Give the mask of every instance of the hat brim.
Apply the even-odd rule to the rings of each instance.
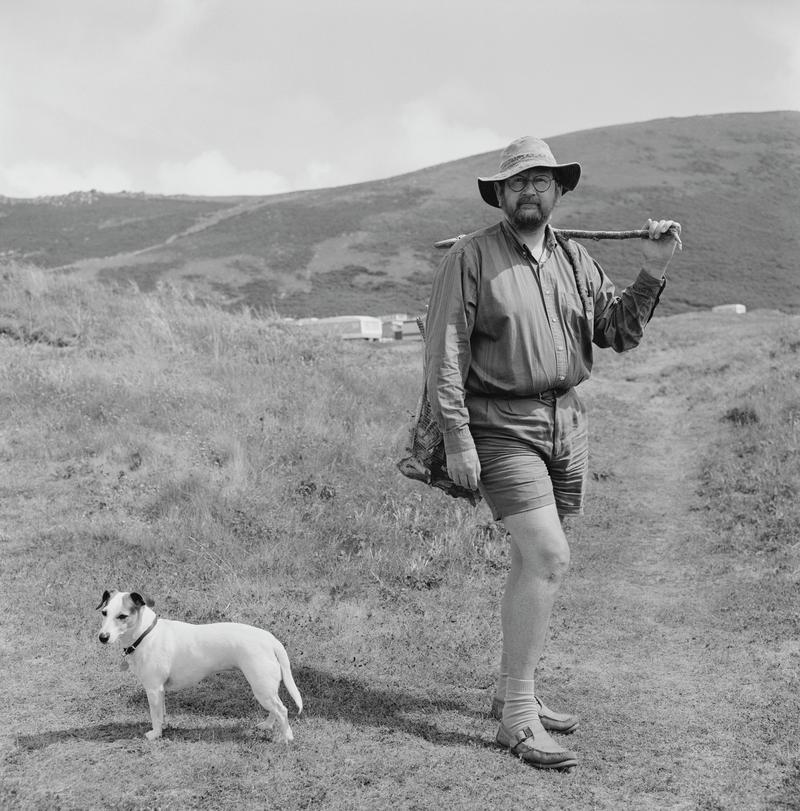
[[[535,163],[528,165],[523,163],[515,166],[511,169],[486,178],[478,178],[478,184],[481,196],[485,202],[494,207],[500,207],[494,186],[495,182],[501,182],[515,175],[532,168],[551,169],[554,176],[562,188],[562,193],[574,190],[578,183],[581,175],[581,166],[577,163],[573,163],[550,165]]]

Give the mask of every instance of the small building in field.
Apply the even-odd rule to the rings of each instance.
[[[746,313],[746,306],[743,304],[738,303],[734,304],[717,305],[711,308],[712,312],[717,313],[723,313],[742,314]]]
[[[405,313],[395,313],[397,314],[384,315],[380,317],[383,324],[383,335],[385,340],[421,340],[421,335],[416,318]]]
[[[401,325],[402,337],[407,340],[422,340],[422,336],[416,318],[411,318],[403,321]]]
[[[352,315],[350,316],[338,316],[318,318],[305,318],[297,319],[296,324],[319,329],[347,340],[358,340],[356,339],[379,341],[382,337],[383,326],[379,318],[370,316]]]

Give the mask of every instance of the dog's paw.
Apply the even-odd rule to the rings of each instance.
[[[283,729],[277,718],[271,717],[266,720],[257,724],[257,729],[271,734],[272,739],[278,742],[288,744],[292,742],[294,738],[291,728],[287,725],[285,729]]]
[[[161,731],[153,729],[145,733],[146,738],[151,741],[155,740],[161,737]]]

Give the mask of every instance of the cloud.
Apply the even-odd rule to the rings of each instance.
[[[474,127],[449,119],[437,103],[424,100],[417,100],[404,106],[399,119],[400,131],[403,142],[403,159],[412,169],[452,160],[491,150],[505,143],[509,139],[488,127]]]
[[[350,122],[341,122],[346,137],[339,139],[341,145],[334,155],[328,155],[328,173],[317,176],[336,185],[359,182],[411,172],[441,163],[500,148],[511,139],[486,126],[469,124],[456,112],[449,112],[435,98],[424,98],[407,102],[388,114],[374,113]]]
[[[109,165],[94,165],[84,172],[78,172],[62,164],[29,161],[17,163],[7,167],[0,166],[0,193],[10,197],[28,198],[33,197],[64,194],[74,191],[94,189],[107,192],[117,192],[132,188],[129,175],[122,169]]]
[[[308,189],[329,187],[342,184],[349,181],[346,177],[342,177],[341,172],[336,166],[331,163],[322,161],[314,161],[307,165],[298,177],[297,182],[293,184],[293,188],[303,188]]]
[[[171,0],[146,4],[143,15],[151,14],[142,41],[138,44],[145,47],[148,58],[152,57],[154,50],[162,54],[170,51],[192,38],[198,28],[207,23],[217,4],[211,0]]]
[[[156,187],[152,191],[164,194],[190,194],[211,196],[242,195],[269,195],[289,191],[290,185],[285,177],[269,170],[239,170],[219,150],[208,150],[184,162],[163,162],[158,166]]]
[[[780,26],[773,23],[768,27],[768,35],[772,40],[770,52],[778,57],[778,63],[774,69],[772,86],[767,88],[768,97],[774,98],[776,106],[783,106],[795,110],[800,109],[800,41],[796,33],[800,24],[800,9],[794,9],[795,18],[792,24]],[[780,104],[783,99],[789,100],[787,104]],[[766,23],[762,18],[761,23]]]
[[[74,169],[63,164],[31,161],[18,163],[5,167],[0,166],[0,195],[24,198],[64,194],[74,191],[95,189],[109,194],[126,190],[170,195],[185,194],[205,196],[266,195],[282,193],[290,189],[289,181],[280,174],[267,170],[242,170],[237,168],[218,150],[207,150],[186,161],[161,162],[150,176],[155,178],[151,183],[144,182],[139,174],[135,182],[125,170],[109,164],[94,165],[83,171]],[[325,176],[333,172],[329,166],[321,165],[310,165],[306,172],[306,187],[324,185]]]

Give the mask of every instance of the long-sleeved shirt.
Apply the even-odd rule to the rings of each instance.
[[[592,344],[620,352],[637,346],[665,283],[642,270],[633,284],[616,296],[614,284],[580,244],[574,243],[579,261],[578,275],[587,277],[588,301],[581,300],[571,260],[547,225],[543,258],[538,264],[507,220],[461,238],[446,254],[434,279],[426,321],[426,385],[431,407],[444,436],[446,452],[453,453],[473,447],[465,398],[468,393],[504,399],[533,396],[546,390],[571,388],[589,377],[593,363]]]

